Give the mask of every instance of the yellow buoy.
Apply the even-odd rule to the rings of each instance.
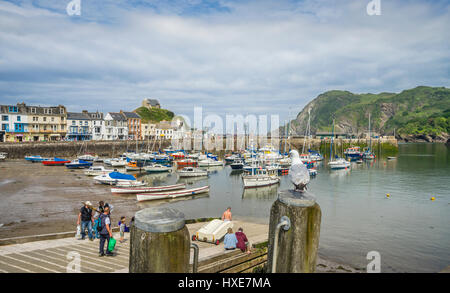
[[[387,196],[385,197],[388,197],[389,199],[390,195],[389,193],[385,195]]]
[[[435,197],[431,197],[430,201],[431,200],[434,201],[435,199]]]

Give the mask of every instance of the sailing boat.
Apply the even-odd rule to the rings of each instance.
[[[244,184],[244,188],[253,188],[273,185],[277,184],[281,181],[278,176],[278,169],[270,169],[266,168],[264,169],[260,167],[256,167],[256,160],[251,160],[252,162],[251,174],[247,175],[242,175],[243,182]],[[252,159],[253,159],[253,147],[252,149]]]
[[[351,164],[349,162],[342,158],[337,157],[337,155],[335,159],[331,158],[333,157],[332,146],[333,146],[334,134],[334,129],[335,121],[333,118],[333,125],[331,142],[330,147],[330,162],[328,162],[328,164],[332,170],[341,169],[345,169],[349,168]]]
[[[375,155],[371,151],[371,145],[372,147],[371,140],[371,136],[372,138],[371,131],[371,116],[369,112],[369,148],[366,148],[363,153],[362,155],[363,159],[367,160],[371,160],[375,159]]]

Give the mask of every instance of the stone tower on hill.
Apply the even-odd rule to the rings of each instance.
[[[160,108],[160,104],[158,100],[154,99],[145,98],[142,102],[142,107],[145,107],[149,109],[154,108]]]

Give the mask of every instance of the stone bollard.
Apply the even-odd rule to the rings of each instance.
[[[321,211],[320,206],[316,203],[313,195],[307,192],[300,192],[292,190],[286,190],[279,193],[278,198],[272,206],[270,216],[267,271],[277,273],[311,273],[315,271],[319,240],[321,217]]]
[[[131,228],[130,244],[129,273],[189,273],[190,248],[190,236],[187,228],[185,224],[184,214],[172,208],[146,208],[136,213],[134,223]]]

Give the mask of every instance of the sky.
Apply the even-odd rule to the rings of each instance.
[[[450,87],[450,1],[381,0],[381,15],[368,15],[366,8],[370,0],[237,1],[231,0],[153,0],[81,0],[81,15],[68,15],[65,8],[71,0],[1,0],[0,5],[0,104],[13,104],[20,102],[37,105],[64,105],[72,112],[85,110],[105,112],[136,109],[144,98],[158,99],[163,107],[176,113],[192,117],[194,107],[203,107],[203,114],[232,115],[279,115],[280,123],[289,118],[294,118],[307,103],[323,92],[337,89],[361,93],[398,92],[421,85]]]

